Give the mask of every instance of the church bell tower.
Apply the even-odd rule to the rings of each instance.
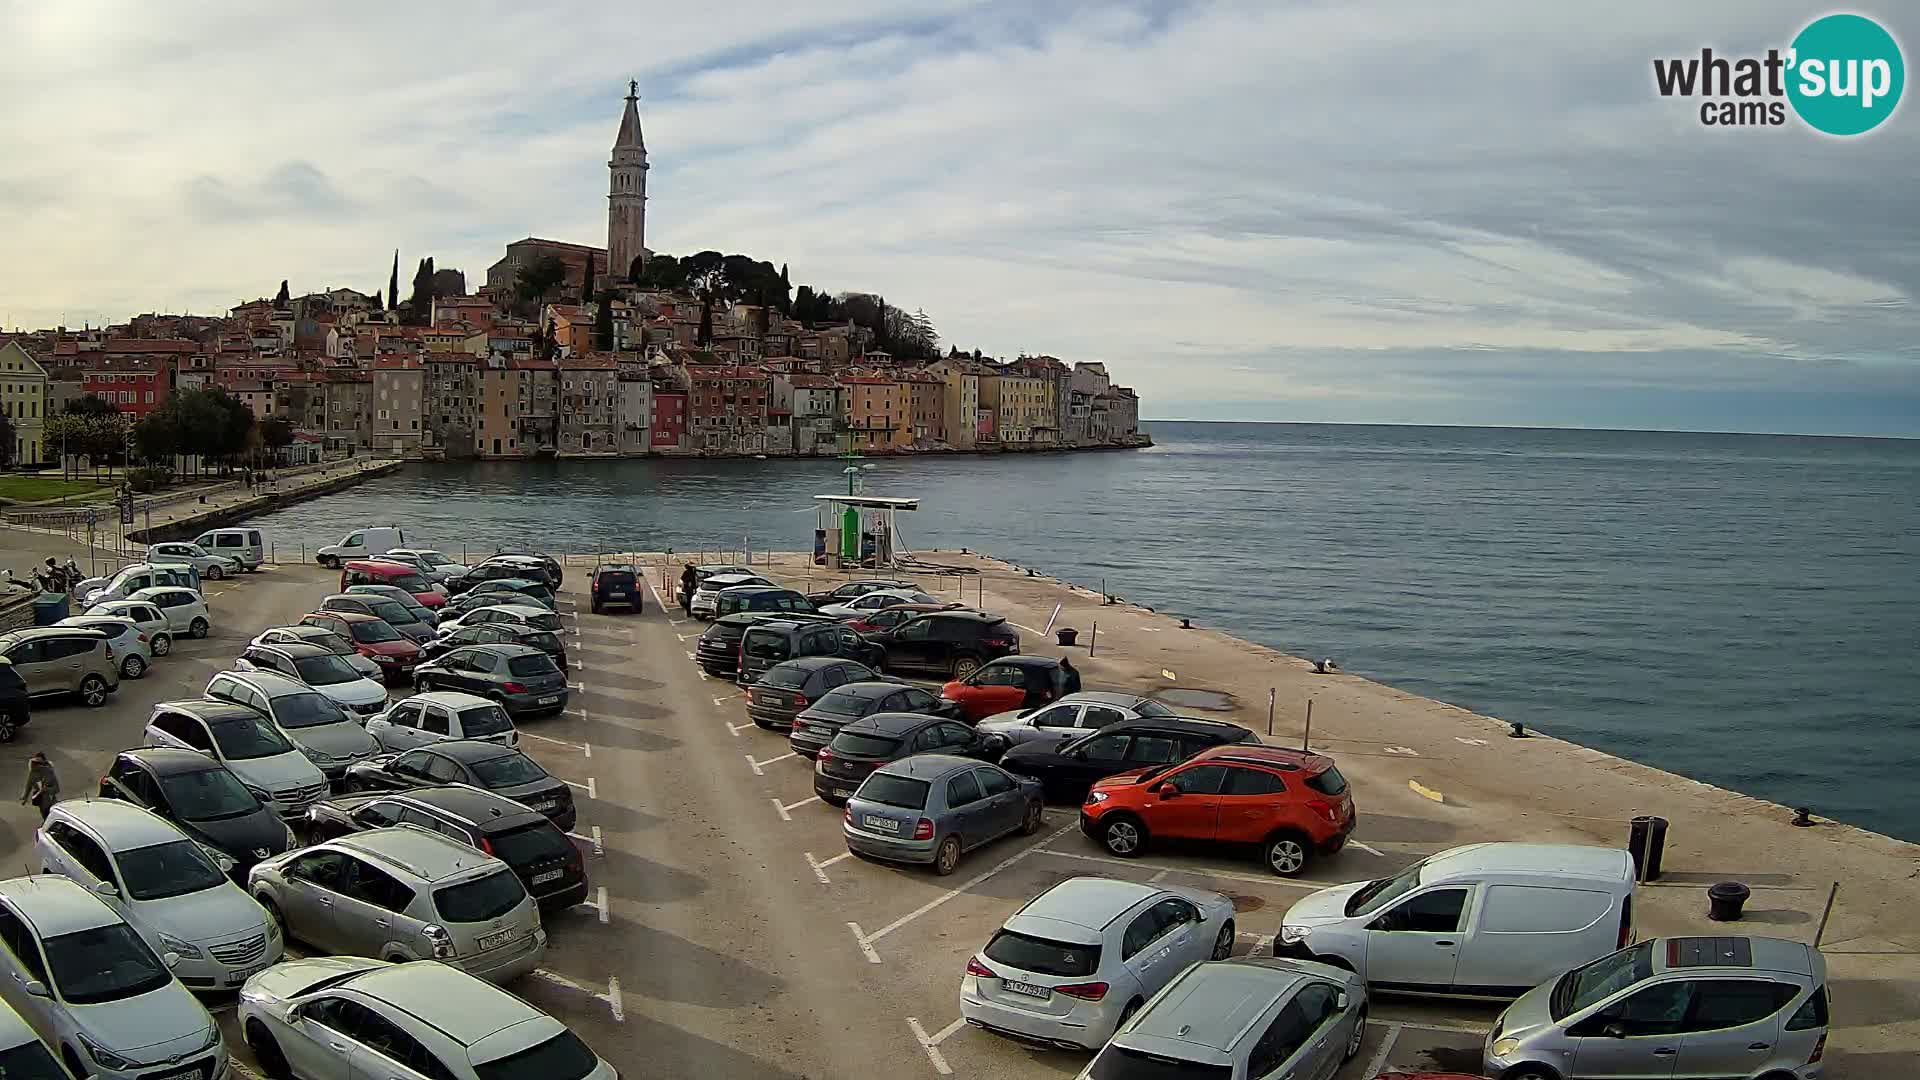
[[[624,280],[637,273],[644,250],[647,172],[649,168],[637,107],[637,81],[631,83],[620,125],[609,161],[610,181],[608,200],[607,272],[611,280]]]

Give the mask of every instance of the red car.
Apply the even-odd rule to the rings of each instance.
[[[420,661],[419,647],[384,620],[368,614],[353,612],[321,611],[307,614],[300,619],[301,624],[321,627],[335,633],[351,642],[356,651],[381,667],[388,682],[405,681]]]
[[[438,589],[414,568],[403,564],[378,560],[359,560],[346,563],[342,571],[340,591],[345,592],[349,586],[358,584],[394,586],[410,594],[423,607],[436,610],[447,602],[447,595]]]
[[[1149,843],[1198,842],[1257,846],[1269,869],[1282,876],[1297,876],[1314,856],[1338,852],[1354,828],[1356,815],[1347,783],[1330,758],[1309,752],[1257,745],[1235,744],[1208,749],[1183,762],[1113,775],[1093,783],[1080,812],[1081,830],[1119,857],[1138,856]]]
[[[998,658],[981,667],[965,679],[948,682],[942,688],[942,697],[960,705],[968,722],[973,723],[997,713],[1046,705],[1071,691],[1067,670],[1056,658],[1024,655]]]

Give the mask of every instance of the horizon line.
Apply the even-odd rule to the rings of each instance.
[[[1160,423],[1283,426],[1404,427],[1411,428],[1504,430],[1511,431],[1573,431],[1632,434],[1738,435],[1760,437],[1850,439],[1882,441],[1920,441],[1920,434],[1904,435],[1869,435],[1820,432],[1754,431],[1718,429],[1668,428],[1628,428],[1599,426],[1520,424],[1378,422],[1368,421],[1303,421],[1198,419],[1165,417],[1153,418],[1141,417],[1138,422],[1142,425]]]

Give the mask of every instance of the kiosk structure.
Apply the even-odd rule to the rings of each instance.
[[[915,498],[851,494],[814,496],[817,506],[814,552],[814,563],[832,569],[847,567],[891,568],[897,564],[895,516],[898,511],[917,511],[920,499]]]

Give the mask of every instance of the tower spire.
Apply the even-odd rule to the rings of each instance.
[[[645,253],[644,236],[648,163],[638,110],[637,80],[630,80],[621,121],[609,160],[608,251],[608,276],[615,280],[629,279],[637,274]]]
[[[625,107],[614,148],[633,147],[645,150],[640,120],[637,109],[637,80],[630,80],[629,93],[625,99]]]

